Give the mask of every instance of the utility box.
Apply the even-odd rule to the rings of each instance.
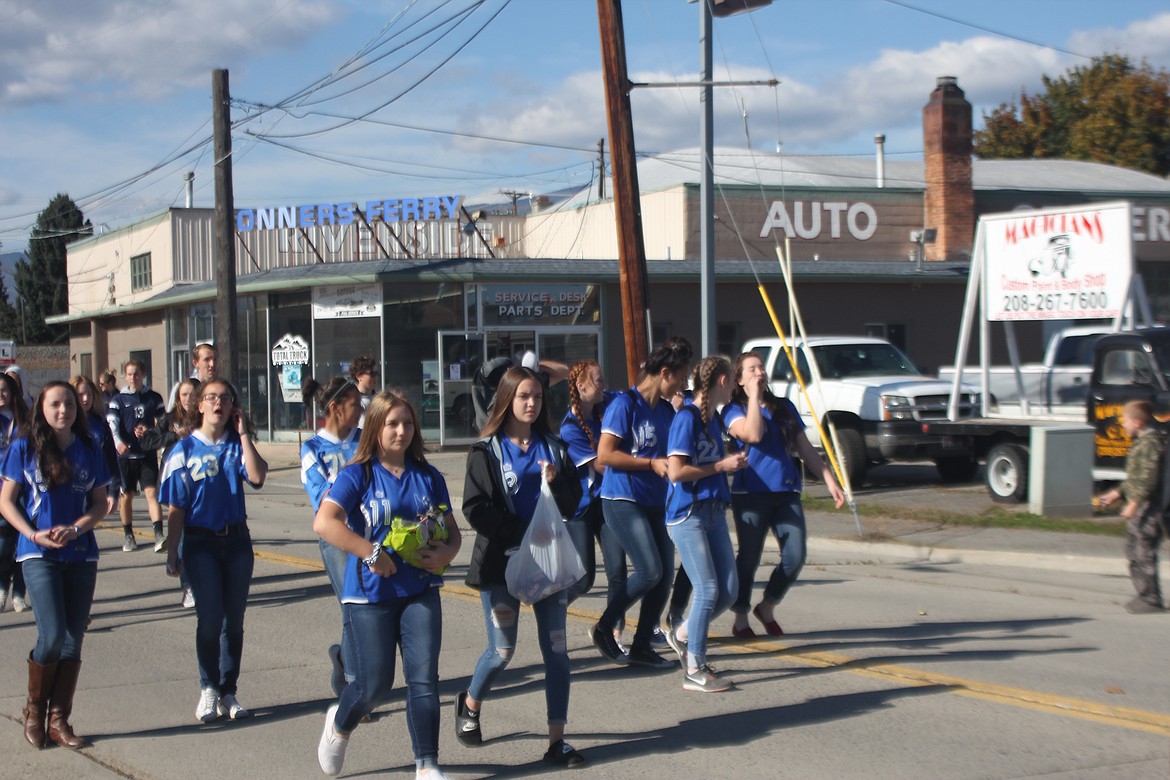
[[[1037,426],[1030,430],[1030,443],[1028,509],[1032,514],[1068,517],[1089,517],[1092,513],[1093,428],[1088,425]]]

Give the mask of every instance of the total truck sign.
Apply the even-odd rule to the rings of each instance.
[[[1111,203],[1071,208],[1025,211],[983,216],[979,221],[985,255],[985,296],[988,321],[1006,321],[1084,319],[1111,319],[1117,317],[1126,303],[1133,273],[1131,214],[1129,203]]]

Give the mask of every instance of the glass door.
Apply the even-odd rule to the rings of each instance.
[[[475,416],[471,393],[473,373],[482,365],[485,355],[484,334],[459,331],[439,331],[437,346],[439,359],[435,363],[436,372],[424,371],[423,399],[420,410],[421,424],[426,429],[438,421],[440,445],[473,443],[479,436],[475,426]]]

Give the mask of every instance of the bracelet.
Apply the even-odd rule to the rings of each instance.
[[[381,545],[375,545],[373,550],[370,555],[362,559],[362,563],[371,569],[373,569],[380,557],[381,551]]]

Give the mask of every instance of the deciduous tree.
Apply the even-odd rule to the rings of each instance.
[[[1009,159],[1062,158],[1107,163],[1165,176],[1170,173],[1170,74],[1163,70],[1154,71],[1145,61],[1136,66],[1125,55],[1115,54],[1094,58],[1090,65],[1076,67],[1060,77],[1043,77],[1044,91],[1034,96],[1021,91],[1019,102],[1005,103],[984,117],[984,127],[974,134],[974,154],[983,159]]]

